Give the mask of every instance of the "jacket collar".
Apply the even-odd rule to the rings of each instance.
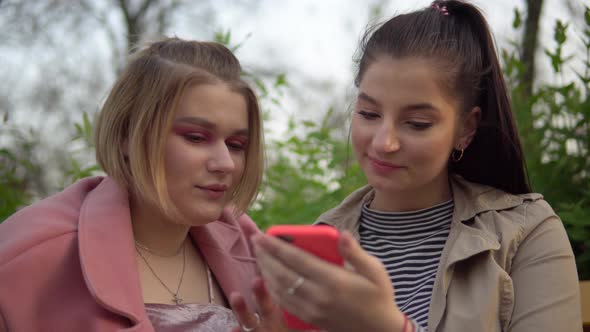
[[[81,267],[88,289],[97,302],[106,309],[125,317],[135,324],[145,319],[145,313],[136,260],[129,206],[128,194],[111,177],[104,177],[98,186],[89,192],[82,205],[79,219],[78,242]],[[246,256],[248,252],[239,244],[242,235],[236,221],[226,212],[221,220],[191,229],[190,234],[200,250],[226,295],[235,290],[240,280],[228,271],[254,271],[254,260]]]
[[[453,224],[464,223],[470,220],[477,215],[487,211],[497,211],[511,208],[520,205],[524,199],[542,197],[538,194],[513,195],[488,186],[470,182],[457,175],[451,175],[450,180],[454,203]],[[358,232],[359,220],[362,206],[371,201],[374,197],[375,191],[371,186],[367,185],[357,190],[344,199],[340,205],[333,209],[326,212],[319,217],[315,223],[328,224],[342,230],[352,230],[354,236],[358,239]]]

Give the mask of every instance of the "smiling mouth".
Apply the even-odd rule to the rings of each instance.
[[[367,155],[368,159],[372,162],[371,163],[377,166],[382,167],[390,168],[392,169],[403,168],[403,166],[383,161],[372,157]]]

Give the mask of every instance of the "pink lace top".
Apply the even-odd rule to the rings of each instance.
[[[231,328],[239,326],[237,321],[232,311],[225,307],[214,304],[201,304],[193,303],[174,305],[168,304],[145,303],[145,310],[156,332],[209,332],[230,331]]]

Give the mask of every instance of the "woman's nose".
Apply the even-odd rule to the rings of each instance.
[[[231,154],[231,152],[225,143],[222,143],[216,148],[212,150],[212,154],[209,159],[207,165],[208,170],[212,172],[219,172],[228,173],[234,171],[236,166]]]
[[[383,123],[377,130],[374,135],[372,143],[374,148],[376,152],[385,153],[390,153],[399,150],[400,146],[396,131],[393,124],[387,123]]]

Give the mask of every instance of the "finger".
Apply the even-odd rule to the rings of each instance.
[[[278,268],[272,264],[281,264],[271,257],[263,253],[258,258],[274,263],[268,265],[268,272],[265,268],[261,271],[271,299],[279,306],[297,316],[306,318],[312,316],[318,312],[318,304],[322,303],[330,294],[330,290],[318,285],[311,280],[303,279],[303,282],[290,293],[288,292],[289,288],[294,287],[300,278],[300,277],[291,271],[284,267]],[[283,320],[283,316],[280,311],[277,315],[281,323]],[[280,268],[286,276],[275,274]]]
[[[264,235],[257,235],[253,237],[254,246],[258,253],[261,249],[266,253],[275,259],[281,262],[281,264],[300,275],[306,277],[306,279],[315,280],[324,283],[331,283],[331,276],[343,268],[327,262],[293,245],[284,242],[272,236]]]
[[[262,278],[259,278],[254,281],[252,288],[256,298],[257,304],[263,325],[271,332],[277,332],[286,331],[283,313],[279,306],[273,301],[269,292],[266,288],[265,283]]]
[[[357,273],[379,285],[385,285],[389,286],[391,283],[387,274],[381,273],[384,268],[381,262],[375,257],[367,253],[347,230],[341,233],[339,241],[339,250],[340,254],[354,269]]]
[[[275,304],[272,300],[262,278],[258,277],[254,280],[252,287],[255,297],[257,307],[260,314],[262,318],[271,317],[275,313],[277,308]]]
[[[261,274],[269,288],[274,292],[275,296],[272,298],[280,304],[282,304],[282,299],[290,288],[295,284],[300,277],[304,278],[304,285],[297,287],[296,295],[303,300],[312,301],[321,297],[325,292],[322,286],[315,280],[299,274],[286,266],[274,256],[263,250],[259,250],[257,260],[261,261],[260,270]]]
[[[286,290],[293,281],[299,277],[292,271],[286,267],[280,262],[273,257],[264,252],[259,252],[257,259],[261,262],[260,267],[260,271],[268,290],[272,294],[271,298],[280,305],[282,305],[281,297],[283,296]]]
[[[230,304],[238,321],[238,323],[242,326],[250,327],[254,327],[259,324],[259,320],[254,313],[249,310],[247,306],[243,296],[236,292],[230,293]]]

